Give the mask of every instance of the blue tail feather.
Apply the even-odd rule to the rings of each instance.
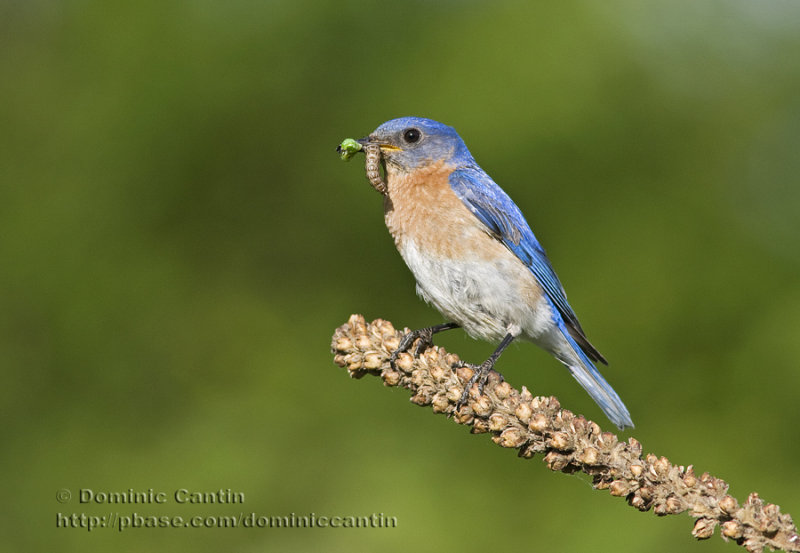
[[[635,427],[625,405],[611,386],[604,378],[567,330],[563,322],[559,321],[559,328],[579,360],[579,363],[562,361],[574,377],[601,408],[612,423],[622,430],[627,427]]]

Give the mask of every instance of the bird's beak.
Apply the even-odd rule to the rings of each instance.
[[[402,149],[394,145],[388,143],[382,142],[376,140],[371,137],[364,137],[355,141],[364,146],[371,144],[378,145],[382,152],[400,151]]]

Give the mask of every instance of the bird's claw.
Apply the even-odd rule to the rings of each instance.
[[[465,385],[462,393],[454,408],[453,413],[457,413],[462,406],[466,404],[473,386],[477,383],[478,391],[478,396],[482,395],[486,384],[493,367],[493,363],[490,364],[488,360],[480,365],[476,365],[468,363],[462,363],[461,367],[467,367],[473,370],[473,374]]]
[[[403,336],[397,348],[391,354],[389,360],[391,368],[396,370],[396,363],[400,354],[408,352],[415,340],[419,340],[413,352],[415,358],[420,356],[425,350],[433,345],[432,339],[433,333],[432,329],[428,328],[410,331]]]

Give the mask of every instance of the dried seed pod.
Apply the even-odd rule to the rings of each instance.
[[[367,352],[364,357],[364,368],[373,370],[378,368],[381,366],[382,362],[381,356],[376,352]]]
[[[653,464],[652,469],[654,471],[658,478],[662,479],[667,476],[668,472],[672,465],[667,458],[662,456],[656,460]]]
[[[589,446],[584,449],[579,458],[580,462],[586,465],[592,466],[598,464],[599,460],[599,453],[597,449],[593,447]]]
[[[637,492],[632,496],[631,496],[629,500],[629,504],[635,508],[639,509],[641,511],[646,511],[649,509],[649,505],[641,495]]]
[[[642,499],[649,503],[653,499],[654,495],[654,491],[653,487],[647,486],[642,486],[638,491],[639,495],[641,495]]]
[[[414,358],[409,354],[404,352],[399,355],[396,364],[397,367],[406,372],[409,372],[413,366]]]
[[[721,529],[722,535],[728,538],[733,539],[738,539],[742,537],[743,533],[743,529],[740,523],[733,520],[729,520],[721,524]]]
[[[711,537],[717,524],[716,520],[708,518],[699,518],[695,523],[692,533],[696,539],[707,539]]]
[[[546,416],[542,413],[536,413],[531,419],[528,425],[529,429],[540,434],[544,432],[544,430],[548,428],[548,420]]]
[[[609,486],[609,491],[611,495],[620,497],[627,495],[630,489],[629,485],[626,481],[622,480],[616,480],[611,482]]]
[[[449,403],[445,394],[439,391],[433,398],[432,403],[433,411],[437,413],[442,413],[446,412],[449,405]]]
[[[415,395],[410,398],[410,401],[415,404],[422,406],[428,405],[432,402],[433,394],[433,390],[429,387],[422,387],[417,390]]]
[[[392,352],[398,349],[401,340],[399,336],[393,335],[388,335],[383,339],[384,345],[389,352]]]
[[[352,340],[346,336],[342,336],[336,341],[335,350],[338,352],[348,352],[353,346]]]
[[[477,416],[483,417],[487,416],[491,413],[492,409],[492,402],[486,395],[482,395],[469,405]]]
[[[435,365],[430,368],[429,373],[431,379],[437,382],[441,381],[444,377],[445,373],[445,368],[440,365]]]
[[[474,434],[485,433],[489,432],[488,423],[486,420],[474,418],[472,422],[472,427],[470,432]]]
[[[382,377],[384,381],[387,386],[396,386],[400,383],[401,377],[401,373],[389,369],[382,372]],[[371,368],[370,366],[365,368]]]
[[[556,452],[557,451],[550,451],[543,459],[549,468],[554,471],[559,471],[565,468],[568,464],[568,460],[566,456]]]
[[[520,402],[515,410],[515,415],[522,423],[527,424],[529,423],[532,415],[532,411],[529,403]]]
[[[547,445],[553,449],[561,451],[565,451],[571,448],[569,436],[566,432],[556,432],[548,439]]]
[[[616,436],[610,432],[603,432],[597,437],[597,442],[598,446],[604,450],[609,451],[617,444],[618,440]]]
[[[387,191],[387,187],[380,173],[380,156],[381,158],[380,146],[367,143],[363,149],[366,155],[366,160],[365,164],[367,177],[374,188],[383,195],[386,195]]]
[[[511,393],[513,389],[507,382],[503,381],[494,388],[494,392],[497,398],[502,400],[507,398]]]
[[[365,335],[361,335],[356,339],[355,344],[357,349],[362,352],[371,349],[372,343],[369,337]]]
[[[670,495],[666,501],[666,505],[667,513],[672,514],[676,514],[682,512],[683,508],[682,501],[678,497],[674,495]]]
[[[500,431],[504,429],[508,426],[508,422],[505,416],[499,413],[493,413],[489,418],[488,422],[489,424],[489,429],[492,431]]]
[[[506,428],[500,435],[495,437],[495,442],[502,447],[511,448],[516,448],[522,446],[526,440],[524,434],[520,429],[512,427],[513,428]]]
[[[455,403],[459,400],[461,396],[461,392],[456,388],[454,387],[450,387],[447,391],[447,398],[451,403]]]
[[[736,499],[729,495],[727,495],[719,501],[719,506],[720,510],[726,515],[731,516],[735,513],[738,508],[738,503]]]

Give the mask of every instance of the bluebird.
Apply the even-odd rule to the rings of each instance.
[[[480,394],[491,370],[505,349],[517,338],[526,339],[540,346],[563,364],[615,425],[622,429],[633,426],[629,412],[617,394],[595,367],[594,362],[608,363],[586,337],[546,254],[516,204],[476,162],[461,138],[453,128],[433,120],[417,117],[404,117],[385,122],[366,138],[357,140],[361,145],[379,145],[386,176],[384,202],[385,222],[402,257],[416,280],[418,295],[442,314],[447,322],[407,333],[391,357],[392,363],[418,339],[415,355],[432,345],[433,334],[460,327],[472,337],[500,344],[482,365],[469,365],[475,370],[462,395],[458,407],[467,400],[470,388],[477,383]]]

